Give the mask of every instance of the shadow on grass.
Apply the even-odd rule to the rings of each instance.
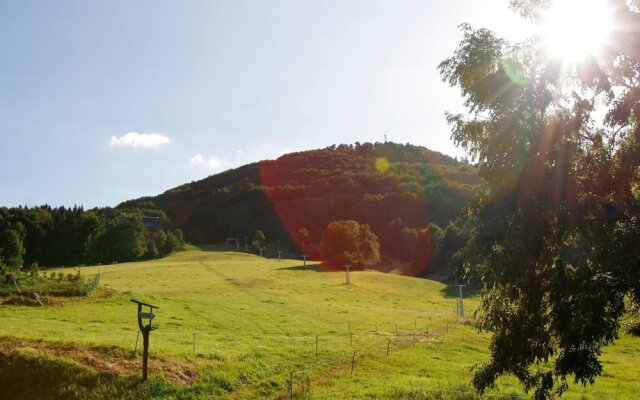
[[[327,272],[327,270],[322,268],[318,265],[311,265],[303,266],[305,265],[300,265],[298,266],[292,266],[288,267],[278,268],[278,270],[300,271],[302,271],[325,272]]]
[[[204,251],[209,252],[224,252],[235,251],[239,252],[243,249],[238,249],[237,247],[233,246],[218,245],[206,244],[192,244],[187,247],[187,249],[192,249]]]
[[[141,384],[139,378],[131,376],[125,377],[113,374],[97,373],[62,359],[58,358],[26,353],[16,353],[9,355],[0,353],[0,398],[5,399],[105,399],[109,398],[128,399],[140,399],[151,398],[157,395],[174,394],[175,389],[168,383],[160,383],[160,387],[150,391],[149,388],[157,386],[157,382]]]
[[[226,246],[223,244],[214,245],[210,244],[189,244],[186,249],[189,250],[198,250],[208,252],[232,252],[245,255],[259,256],[259,253],[251,251],[247,253],[244,249],[244,245],[239,248],[235,246]],[[277,251],[267,249],[269,250],[264,251],[262,257],[265,259],[277,259],[278,257]],[[281,256],[282,259],[301,259],[298,254],[293,254],[286,251],[282,251]]]

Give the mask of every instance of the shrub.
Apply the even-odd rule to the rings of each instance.
[[[633,336],[640,336],[640,320],[630,320],[624,324],[624,331],[629,334]]]

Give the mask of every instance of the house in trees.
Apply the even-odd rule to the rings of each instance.
[[[160,231],[164,229],[164,221],[159,217],[142,216],[142,223],[151,231]]]

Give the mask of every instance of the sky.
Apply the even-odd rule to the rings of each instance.
[[[419,145],[460,158],[465,154],[453,145],[443,112],[463,110],[459,92],[443,83],[436,66],[453,53],[463,36],[457,27],[464,22],[491,29],[510,40],[520,40],[527,36],[526,22],[509,9],[509,0],[385,0],[295,0],[69,1],[0,1],[0,206],[36,205],[100,207],[111,206],[133,198],[156,195],[178,185],[259,160],[274,159],[285,153],[320,148],[341,143],[388,141]]]

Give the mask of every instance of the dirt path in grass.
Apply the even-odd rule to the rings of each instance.
[[[70,359],[85,367],[100,373],[104,373],[124,375],[137,375],[141,373],[142,358],[115,346],[111,347],[100,346],[90,347],[84,347],[73,344],[68,344],[30,340],[22,340],[11,338],[0,338],[0,357],[10,357],[21,353],[32,352]],[[149,356],[149,375],[154,376],[160,376],[176,384],[184,386],[195,382],[199,377],[197,372],[194,368],[183,361],[176,358]]]

